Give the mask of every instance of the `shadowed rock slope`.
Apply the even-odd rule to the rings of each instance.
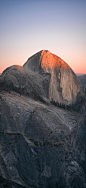
[[[48,101],[48,97],[46,93],[47,89],[49,87],[48,84],[50,83],[46,81],[50,79],[49,78],[50,76],[46,74],[45,76],[44,74],[44,77],[40,75],[34,74],[35,73],[30,70],[27,72],[28,71],[24,69],[24,67],[16,65],[13,66],[8,68],[2,73],[2,74],[0,78],[0,90],[5,90],[10,92],[11,91],[15,91],[21,94],[28,95],[28,96],[37,100],[42,100],[43,102],[44,98],[43,100],[44,97],[46,102],[47,99]],[[44,83],[44,87],[43,85]]]
[[[86,188],[86,122],[85,112],[82,107],[80,112],[64,109],[57,107],[50,103],[50,100],[54,100],[57,101],[57,98],[53,98],[57,95],[60,96],[58,89],[60,87],[58,84],[58,75],[57,64],[55,61],[53,65],[50,57],[50,64],[47,68],[43,66],[49,63],[49,61],[44,60],[39,67],[39,60],[43,53],[50,53],[47,51],[41,51],[30,58],[24,66],[13,66],[8,68],[4,71],[0,77],[0,187],[3,188],[70,188]],[[69,75],[74,74],[73,81],[78,89],[76,89],[80,92],[75,95],[84,96],[83,88],[78,79],[75,83],[74,79],[76,79],[75,75],[66,63],[61,66],[63,62],[58,63],[58,67],[62,77],[62,72],[65,79],[66,76],[65,73],[67,66],[69,71]],[[51,94],[50,91],[53,86],[54,94],[52,99],[50,98]],[[53,71],[53,78],[55,73],[55,78],[51,79]],[[58,102],[64,102],[65,100],[61,98],[63,100]],[[78,101],[82,99],[78,97]],[[55,59],[58,59],[57,55]],[[81,102],[79,103],[81,108]],[[70,104],[69,102],[65,104]],[[56,91],[57,84],[58,86]],[[85,104],[85,101],[82,103]]]
[[[61,187],[67,188],[68,187],[85,188],[86,186],[86,133],[86,122],[84,116],[76,112],[61,109],[56,107],[52,105],[47,105],[42,103],[23,96],[20,97],[20,95],[14,92],[9,93],[5,92],[1,92],[0,97],[0,176],[7,180],[10,180],[12,184],[16,183],[25,187],[49,188],[50,187],[54,188]]]
[[[78,77],[80,81],[84,88],[85,87],[86,89],[86,74],[85,74],[81,76],[78,76]]]

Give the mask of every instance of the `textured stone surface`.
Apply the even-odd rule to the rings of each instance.
[[[80,81],[84,88],[85,87],[86,89],[86,74],[85,74],[81,76],[78,76],[78,77]]]
[[[86,119],[86,104],[84,90],[80,82],[68,65],[62,60],[58,57],[54,55],[47,51],[40,51],[29,59],[24,66],[13,66],[8,68],[4,71],[0,77],[0,188],[24,188],[26,187],[31,188],[86,188]],[[60,103],[67,105],[70,104],[75,104],[74,110],[71,108],[60,108],[63,106],[57,107],[54,105],[57,101]],[[49,102],[53,100],[53,103]]]
[[[27,95],[32,98],[40,100],[46,100],[44,101],[48,100],[48,96],[49,94],[48,90],[49,86],[50,74],[43,74],[42,76],[38,74],[36,74],[30,70],[25,70],[22,66],[18,66],[16,65],[11,67],[10,67],[5,70],[0,77],[0,89],[3,90],[10,91],[12,90],[17,92],[21,94]]]
[[[77,112],[65,110],[57,107],[51,104],[44,104],[38,101],[33,100],[29,98],[16,93],[17,92],[11,92],[10,94],[6,92],[1,92],[0,97],[0,177],[2,177],[8,181],[9,179],[12,186],[15,187],[18,185],[25,187],[35,187],[42,188],[55,187],[53,188],[62,187],[67,188],[71,187],[75,188],[81,187],[85,188],[86,186],[86,133],[86,122],[84,116]]]
[[[76,103],[78,97],[78,101],[84,97],[85,90],[83,88],[79,80],[75,74],[66,62],[64,61],[59,57],[53,54],[48,51],[42,50],[28,59],[26,63],[25,62],[24,67],[28,72],[30,69],[34,72],[43,75],[41,74],[46,73],[50,74],[49,89],[49,100],[52,101],[52,100],[59,103],[67,105],[71,105]]]
[[[69,67],[67,63],[57,56],[53,54],[52,54],[48,51],[43,50],[34,55],[35,56],[30,57],[23,67],[22,66],[18,66],[16,65],[8,68],[4,71],[0,77],[0,85],[2,89],[2,90],[6,90],[8,91],[12,90],[17,92],[21,94],[28,95],[28,96],[37,100],[48,101],[46,102],[53,101],[54,101],[60,104],[69,105],[74,105],[79,102],[85,98],[85,90],[77,77],[70,67]]]

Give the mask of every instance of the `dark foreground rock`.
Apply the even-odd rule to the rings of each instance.
[[[40,102],[27,97],[21,95],[14,92],[9,93],[7,92],[1,92],[0,97],[0,178],[0,183],[3,188],[8,187],[12,188],[16,187],[23,188],[21,187],[36,188],[64,188],[85,188],[86,186],[86,126],[86,122],[85,117],[81,114],[77,112],[65,110],[57,107],[51,104],[44,104]]]
[[[9,180],[7,180],[3,178],[0,176],[0,188],[25,188],[25,186],[20,185],[14,182],[12,182]]]
[[[0,188],[86,188],[86,109],[85,88],[84,88],[75,74],[72,70],[62,59],[48,51],[43,50],[39,52],[27,60],[23,67],[21,66],[12,66],[6,69],[0,76]]]

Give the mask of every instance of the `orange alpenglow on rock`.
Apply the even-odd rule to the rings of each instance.
[[[5,89],[9,87],[9,90],[13,90],[19,92],[19,93],[27,95],[35,99],[44,101],[44,100],[48,102],[53,101],[60,104],[69,105],[74,105],[78,102],[84,98],[85,98],[85,90],[82,85],[78,78],[68,64],[59,57],[53,54],[48,51],[42,50],[30,57],[27,61],[23,66],[24,67],[16,65],[9,67],[4,71],[3,72],[0,77],[0,83],[2,88]]]
[[[61,68],[61,67],[66,69],[70,69],[69,65],[67,64],[65,63],[67,62],[65,62],[59,57],[53,54],[48,51],[43,50],[41,53],[40,60],[42,69],[43,68],[52,68],[50,69],[57,68]]]
[[[39,52],[30,57],[24,65],[24,68],[28,71],[32,70],[35,74],[36,72],[36,76],[40,75],[39,78],[42,77],[41,79],[40,86],[44,88],[45,96],[47,96],[48,97],[50,101],[54,101],[63,104],[68,105],[72,105],[76,103],[79,99],[84,97],[84,89],[81,84],[79,80],[73,71],[68,64],[59,57],[53,54],[46,50],[43,50]],[[44,78],[45,76],[45,80],[44,82]]]
[[[18,69],[16,68],[20,69],[24,69],[24,67],[19,65],[15,65],[14,68],[15,68]]]

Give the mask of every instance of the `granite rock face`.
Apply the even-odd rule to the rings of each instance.
[[[77,103],[85,99],[85,89],[81,84],[81,83],[75,74],[69,66],[69,65],[56,55],[52,54],[48,51],[42,50],[28,59],[26,63],[22,66],[18,66],[16,65],[8,68],[4,71],[0,77],[0,85],[3,91],[4,90],[8,90],[6,91],[12,90],[17,92],[21,94],[28,95],[29,97],[47,102],[53,101],[59,104],[69,105],[73,106]]]
[[[41,75],[37,75],[33,73],[30,69],[27,73],[27,69],[26,71],[22,66],[14,65],[14,66],[7,68],[2,74],[0,78],[0,85],[1,90],[5,90],[9,92],[12,91],[18,92],[18,93],[22,94],[27,95],[32,98],[40,100],[45,100],[43,99],[44,97],[46,102],[47,98],[47,89],[49,86],[48,87],[50,77],[51,76],[47,74],[42,77]],[[43,85],[44,83],[44,87]]]
[[[3,188],[70,188],[86,188],[86,120],[86,109],[84,111],[85,106],[85,102],[80,102],[84,95],[84,91],[82,86],[72,71],[67,64],[61,62],[57,63],[58,58],[56,55],[56,61],[52,64],[53,59],[52,58],[53,55],[46,51],[41,51],[29,59],[24,66],[13,66],[8,68],[4,71],[0,77],[0,187]],[[66,77],[72,75],[71,79],[73,78],[72,82],[75,84],[70,92],[68,93],[69,97],[65,103],[65,98],[61,97],[66,91],[64,87],[65,81],[68,84],[68,81]],[[72,101],[75,105],[79,100],[79,104],[76,105],[74,110],[72,109],[68,110],[65,108],[57,107],[49,101],[57,101],[59,98],[59,103],[68,104]],[[72,90],[72,98],[74,90],[76,93],[76,97],[71,99],[71,92]],[[50,64],[46,57],[49,54],[50,60]],[[45,61],[45,65],[49,63],[49,66],[43,66]],[[59,89],[62,82],[61,87],[64,89],[60,90]],[[59,80],[59,78],[59,71],[61,76]],[[73,86],[69,86],[65,86],[69,88]]]
[[[86,188],[86,126],[86,121],[84,116],[77,112],[65,110],[57,107],[51,104],[46,105],[38,101],[33,100],[25,96],[21,96],[14,92],[9,93],[5,92],[1,92],[0,97],[0,177],[4,178],[7,181],[11,182],[13,188],[17,186],[17,185],[25,187],[49,188],[50,187],[54,188],[61,187],[67,188],[71,187],[75,188]]]
[[[65,61],[64,61],[59,57],[53,54],[48,51],[42,50],[28,59],[27,61],[24,65],[24,67],[27,71],[31,69],[34,72],[41,75],[44,73],[50,74],[49,86],[48,91],[49,89],[49,100],[52,101],[52,100],[59,103],[67,105],[72,105],[76,103],[78,99],[78,101],[82,100],[82,99],[85,95],[85,91],[81,84],[79,80],[73,71]]]

